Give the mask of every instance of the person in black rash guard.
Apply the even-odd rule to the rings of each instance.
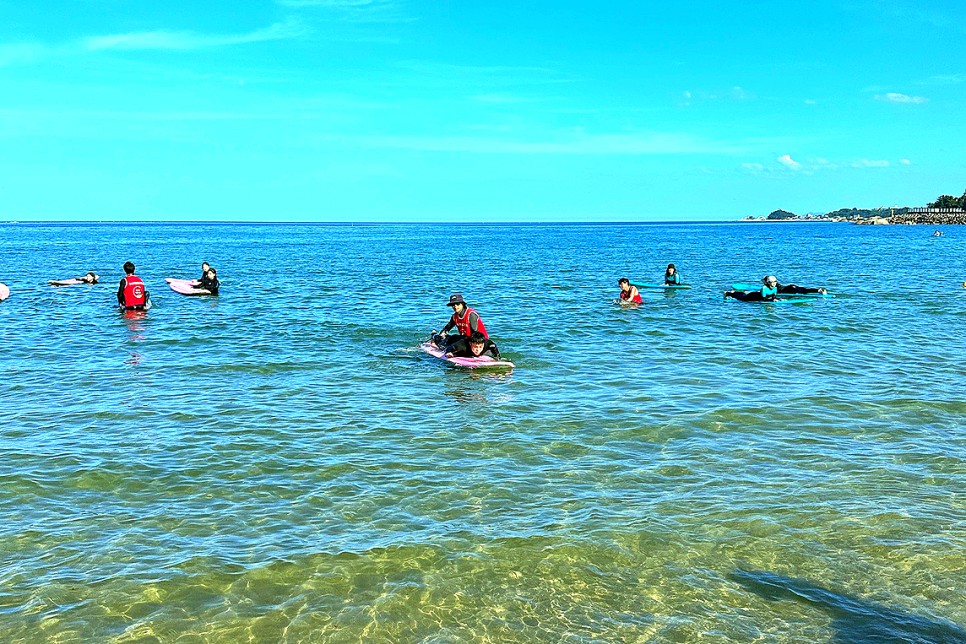
[[[496,344],[477,331],[468,338],[461,337],[449,346],[445,357],[475,358],[476,357],[487,356],[498,360],[500,356],[499,350]]]
[[[773,301],[777,299],[778,289],[778,282],[775,276],[769,275],[762,279],[764,286],[758,291],[743,291],[731,290],[724,293],[724,299],[731,298],[742,301]]]
[[[211,295],[217,296],[218,294],[220,283],[217,278],[217,274],[214,268],[209,267],[199,280],[199,284],[192,287],[194,288],[208,290]]]
[[[92,271],[90,271],[81,277],[76,279],[87,284],[95,284],[99,281],[99,276]]]
[[[199,283],[203,281],[208,272],[210,268],[209,263],[205,261],[201,265],[202,272],[201,277],[197,280]]]

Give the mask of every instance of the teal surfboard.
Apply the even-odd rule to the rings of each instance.
[[[680,290],[691,289],[691,285],[682,284],[672,285],[664,284],[642,283],[631,283],[631,285],[641,289],[641,288],[648,289],[657,289]]]

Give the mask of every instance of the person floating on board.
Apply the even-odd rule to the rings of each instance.
[[[476,311],[468,306],[460,293],[454,293],[449,297],[448,306],[453,307],[453,314],[451,318],[439,334],[433,334],[432,342],[441,348],[447,349],[462,338],[469,338],[475,331],[480,333],[487,339],[488,335],[485,325]],[[446,335],[454,326],[457,330],[458,334]]]
[[[216,270],[205,263],[203,266],[208,266],[204,273],[197,284],[192,284],[193,288],[202,289],[209,291],[211,295],[216,296],[218,295],[220,283],[218,279]]]
[[[671,263],[667,266],[664,278],[664,285],[677,285],[681,284],[681,279],[680,275],[677,271],[675,264]]]
[[[469,338],[461,337],[450,345],[444,357],[477,358],[475,357],[487,356],[499,361],[500,355],[499,350],[496,344],[482,333],[476,330]]]
[[[93,271],[88,271],[84,276],[77,278],[72,278],[65,280],[49,280],[48,284],[55,286],[63,286],[83,284],[88,284],[92,285],[98,283],[100,277]]]
[[[820,288],[803,287],[793,284],[783,285],[779,283],[777,286],[777,290],[779,294],[793,294],[797,295],[808,294],[819,294],[823,295],[827,294],[827,289],[819,287]]]
[[[117,298],[119,306],[126,310],[145,310],[149,299],[149,295],[142,280],[134,274],[135,270],[135,266],[132,262],[128,261],[123,266],[126,276],[120,280],[120,284],[117,293]]]
[[[615,302],[622,305],[635,304],[639,304],[643,302],[643,300],[636,286],[631,285],[628,278],[622,276],[618,281],[621,291],[619,295],[619,299]]]
[[[773,301],[777,299],[778,291],[778,282],[776,276],[769,275],[762,278],[763,286],[759,291],[742,291],[732,290],[724,292],[724,299],[731,298],[742,301]]]

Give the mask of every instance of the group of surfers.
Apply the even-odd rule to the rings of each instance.
[[[127,261],[123,266],[125,275],[120,281],[116,296],[118,305],[122,310],[133,311],[144,310],[149,307],[150,295],[142,279],[135,274],[136,267],[133,262]],[[216,269],[207,262],[201,262],[202,274],[200,278],[189,282],[192,288],[206,291],[211,295],[218,295],[220,285]],[[66,286],[80,284],[98,284],[100,277],[93,271],[89,271],[81,277],[62,280],[49,280],[49,284],[55,286]]]
[[[762,287],[758,290],[729,290],[724,293],[724,299],[731,298],[742,301],[774,301],[781,295],[827,294],[827,290],[823,288],[802,287],[795,284],[780,284],[776,276],[768,275],[762,278]],[[627,277],[621,277],[618,281],[620,289],[618,304],[641,304],[643,300],[636,286],[632,285]],[[662,286],[678,286],[682,284],[680,274],[677,270],[675,264],[671,263],[667,266]]]

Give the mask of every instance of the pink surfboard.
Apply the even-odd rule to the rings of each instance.
[[[4,284],[0,283],[0,301],[5,300],[10,294],[10,289]]]
[[[471,358],[451,357],[449,358],[445,357],[444,351],[430,342],[424,342],[419,346],[423,351],[437,358],[458,366],[471,369],[484,368],[493,368],[512,369],[515,365],[511,362],[497,360],[489,356],[483,356]]]
[[[170,288],[177,293],[188,296],[212,295],[210,291],[206,289],[200,289],[193,286],[191,280],[179,280],[171,278],[166,279]]]

